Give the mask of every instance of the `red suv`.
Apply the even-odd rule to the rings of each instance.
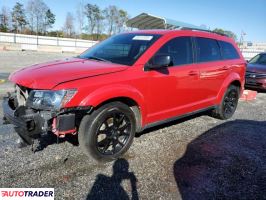
[[[246,63],[233,40],[225,36],[209,32],[190,30],[144,30],[116,35],[102,42],[83,53],[78,57],[35,65],[14,72],[9,79],[16,84],[16,91],[4,99],[3,106],[5,118],[16,126],[16,130],[22,139],[29,144],[33,143],[33,139],[47,132],[51,132],[62,138],[67,134],[78,134],[79,142],[84,151],[98,160],[106,161],[115,159],[127,151],[133,140],[135,133],[150,127],[174,120],[181,117],[208,110],[212,110],[213,116],[223,119],[231,118],[236,109],[239,97],[243,90],[244,84]]]

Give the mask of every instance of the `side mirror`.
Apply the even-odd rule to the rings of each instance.
[[[148,66],[147,64],[147,68],[152,69],[157,69],[170,66],[172,62],[171,56],[167,55],[157,55],[155,56],[150,60]]]

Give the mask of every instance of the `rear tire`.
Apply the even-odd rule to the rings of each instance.
[[[240,90],[239,92],[239,87],[238,87],[234,85],[230,85],[224,95],[221,104],[214,110],[213,111],[212,116],[216,118],[224,120],[228,119],[232,117],[237,107],[239,96]]]
[[[78,137],[80,145],[82,149],[87,155],[91,156],[98,161],[111,161],[118,158],[126,152],[129,148],[133,141],[135,134],[136,126],[136,122],[133,111],[126,105],[120,102],[113,102],[104,105],[96,110],[90,115],[84,116],[80,124]]]

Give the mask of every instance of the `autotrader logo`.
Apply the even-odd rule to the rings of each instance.
[[[1,200],[42,200],[54,200],[54,188],[0,188],[0,193]]]

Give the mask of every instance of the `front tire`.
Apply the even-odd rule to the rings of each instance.
[[[240,92],[238,87],[234,85],[230,85],[225,93],[221,103],[220,104],[213,112],[213,116],[216,118],[224,120],[228,119],[232,117],[236,109],[238,104],[239,94]]]
[[[113,102],[104,105],[96,110],[90,115],[84,116],[81,122],[78,136],[80,145],[83,151],[88,155],[99,161],[110,161],[118,158],[126,152],[129,148],[133,141],[135,134],[136,126],[136,122],[133,111],[126,105],[120,102]]]

